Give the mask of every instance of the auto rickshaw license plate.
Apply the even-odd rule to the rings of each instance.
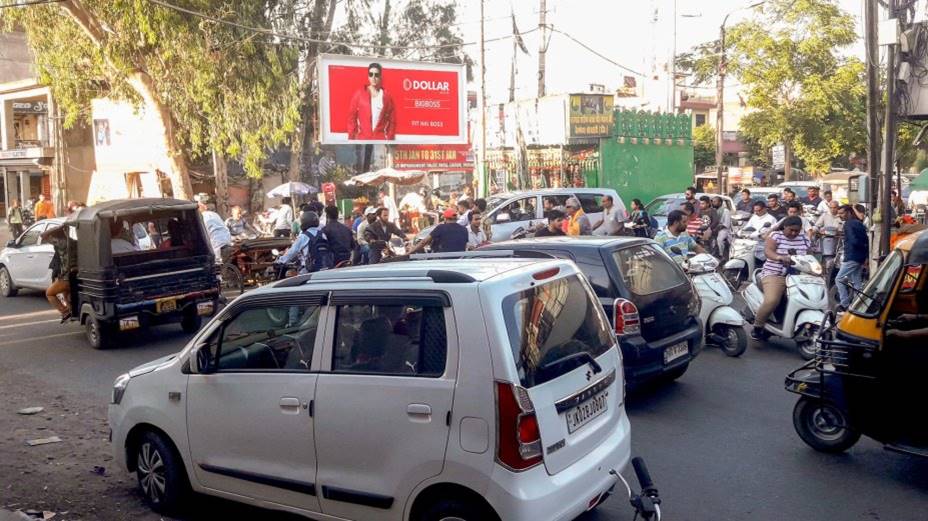
[[[156,304],[156,312],[160,314],[163,313],[167,313],[175,311],[177,308],[177,301],[174,299],[167,299],[169,300],[158,301]]]
[[[207,316],[213,313],[213,302],[198,302],[197,305],[197,309],[198,315],[203,316]]]

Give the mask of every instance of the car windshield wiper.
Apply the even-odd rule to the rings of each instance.
[[[584,359],[592,367],[594,375],[599,373],[603,370],[600,365],[590,353],[586,351],[581,351],[579,352],[564,356],[546,363],[540,367],[541,371],[546,371],[554,367],[559,366],[571,361]]]

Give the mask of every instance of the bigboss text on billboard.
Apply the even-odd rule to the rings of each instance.
[[[463,65],[397,61],[366,57],[323,55],[319,59],[321,139],[324,144],[396,143],[413,144],[454,144],[467,143],[466,124],[465,72]]]

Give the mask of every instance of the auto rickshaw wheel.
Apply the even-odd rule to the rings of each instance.
[[[802,396],[794,407],[793,416],[794,427],[801,439],[815,450],[828,453],[841,453],[853,446],[859,439],[861,434],[848,426],[847,416],[841,409],[826,401]]]
[[[113,334],[112,329],[92,315],[88,315],[85,320],[85,334],[90,345],[95,349],[105,349],[110,346]]]
[[[17,296],[18,290],[12,280],[10,273],[6,267],[0,267],[0,294],[4,297],[12,297]]]

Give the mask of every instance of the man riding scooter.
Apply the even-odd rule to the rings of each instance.
[[[782,229],[771,233],[766,240],[765,247],[766,260],[761,273],[761,282],[763,290],[763,303],[757,311],[751,336],[756,340],[765,340],[768,335],[764,328],[770,316],[779,304],[786,288],[786,278],[791,255],[806,255],[812,247],[808,238],[801,234],[803,223],[798,216],[789,216],[782,221]]]

